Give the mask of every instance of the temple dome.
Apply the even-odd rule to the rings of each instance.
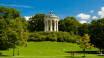
[[[58,17],[54,14],[49,14],[48,17]]]
[[[44,18],[50,20],[56,20],[60,18],[58,17],[54,14],[52,13],[54,12],[49,12],[51,13]]]

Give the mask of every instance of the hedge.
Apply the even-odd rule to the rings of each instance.
[[[76,41],[76,40],[80,39],[80,36],[68,33],[69,32],[32,32],[34,33],[30,33],[29,40],[27,41],[51,41],[64,42],[70,42],[75,43]]]

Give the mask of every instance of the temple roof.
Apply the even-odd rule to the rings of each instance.
[[[59,18],[52,12],[50,12],[50,14],[45,17],[47,18]]]

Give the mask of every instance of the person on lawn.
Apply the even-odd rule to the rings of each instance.
[[[71,56],[74,56],[74,53],[76,52],[72,51],[71,52]]]

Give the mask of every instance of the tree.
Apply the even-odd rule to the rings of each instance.
[[[14,19],[8,20],[8,24],[7,28],[8,26],[7,31],[8,41],[11,45],[13,48],[13,57],[14,55],[14,50],[16,45],[26,45],[27,44],[28,36],[28,31],[26,30],[24,30],[22,23],[21,18],[18,18]]]
[[[89,28],[90,24],[88,23],[83,23],[85,24],[80,24],[80,26],[78,28],[78,32],[80,36],[83,36],[85,34],[89,34]]]
[[[36,14],[34,17],[33,15],[31,19],[30,17],[29,23],[29,27],[28,28],[30,32],[37,31],[44,31],[44,20],[45,14]]]
[[[9,46],[8,39],[6,35],[6,23],[4,19],[0,19],[0,50],[3,49],[7,49]]]
[[[7,7],[0,6],[0,16],[2,16],[4,18],[12,18],[21,17],[20,12],[21,11],[19,11],[14,8],[9,8],[11,7],[5,8]]]
[[[82,48],[84,53],[84,58],[85,56],[85,49],[88,49],[93,47],[95,46],[91,44],[90,41],[90,36],[89,38],[88,34],[86,34],[81,38],[79,38],[81,39],[77,41],[77,44],[81,46],[79,47]]]
[[[15,46],[18,45],[27,45],[28,35],[29,37],[28,30],[23,27],[23,23],[21,18],[11,19],[13,18],[7,18],[5,19],[0,19],[0,49],[14,48],[13,49],[13,55],[14,57]]]
[[[17,17],[20,17],[20,11],[16,10],[15,8],[10,8],[9,6],[7,9],[6,7],[0,6],[0,41],[1,43],[0,43],[0,49],[6,49],[9,48],[11,46],[12,46],[11,43],[9,42],[10,38],[8,37],[8,32],[10,36],[10,34],[13,34],[16,35],[17,32],[15,33],[14,29],[16,30],[14,27],[15,26],[11,27],[12,26],[12,23],[17,23],[12,20],[16,19]],[[12,22],[12,23],[9,22]],[[11,30],[10,30],[11,29]],[[12,29],[13,29],[13,30]],[[12,31],[13,31],[13,32]],[[13,38],[13,37],[12,38]]]
[[[0,5],[0,49],[14,48],[13,49],[13,57],[14,55],[16,45],[27,45],[28,35],[29,35],[28,32],[27,28],[28,24],[25,20],[24,18],[21,18],[20,13],[20,11],[19,11],[14,8],[7,7],[9,8],[1,7]]]
[[[59,29],[60,31],[64,31],[76,34],[78,33],[78,28],[80,23],[73,17],[67,17],[59,21]]]
[[[100,49],[101,55],[102,53],[102,49],[104,49],[104,18],[96,20],[93,20],[91,23],[90,30],[89,28],[90,33],[89,33],[91,37],[91,43],[95,45],[96,47]]]

